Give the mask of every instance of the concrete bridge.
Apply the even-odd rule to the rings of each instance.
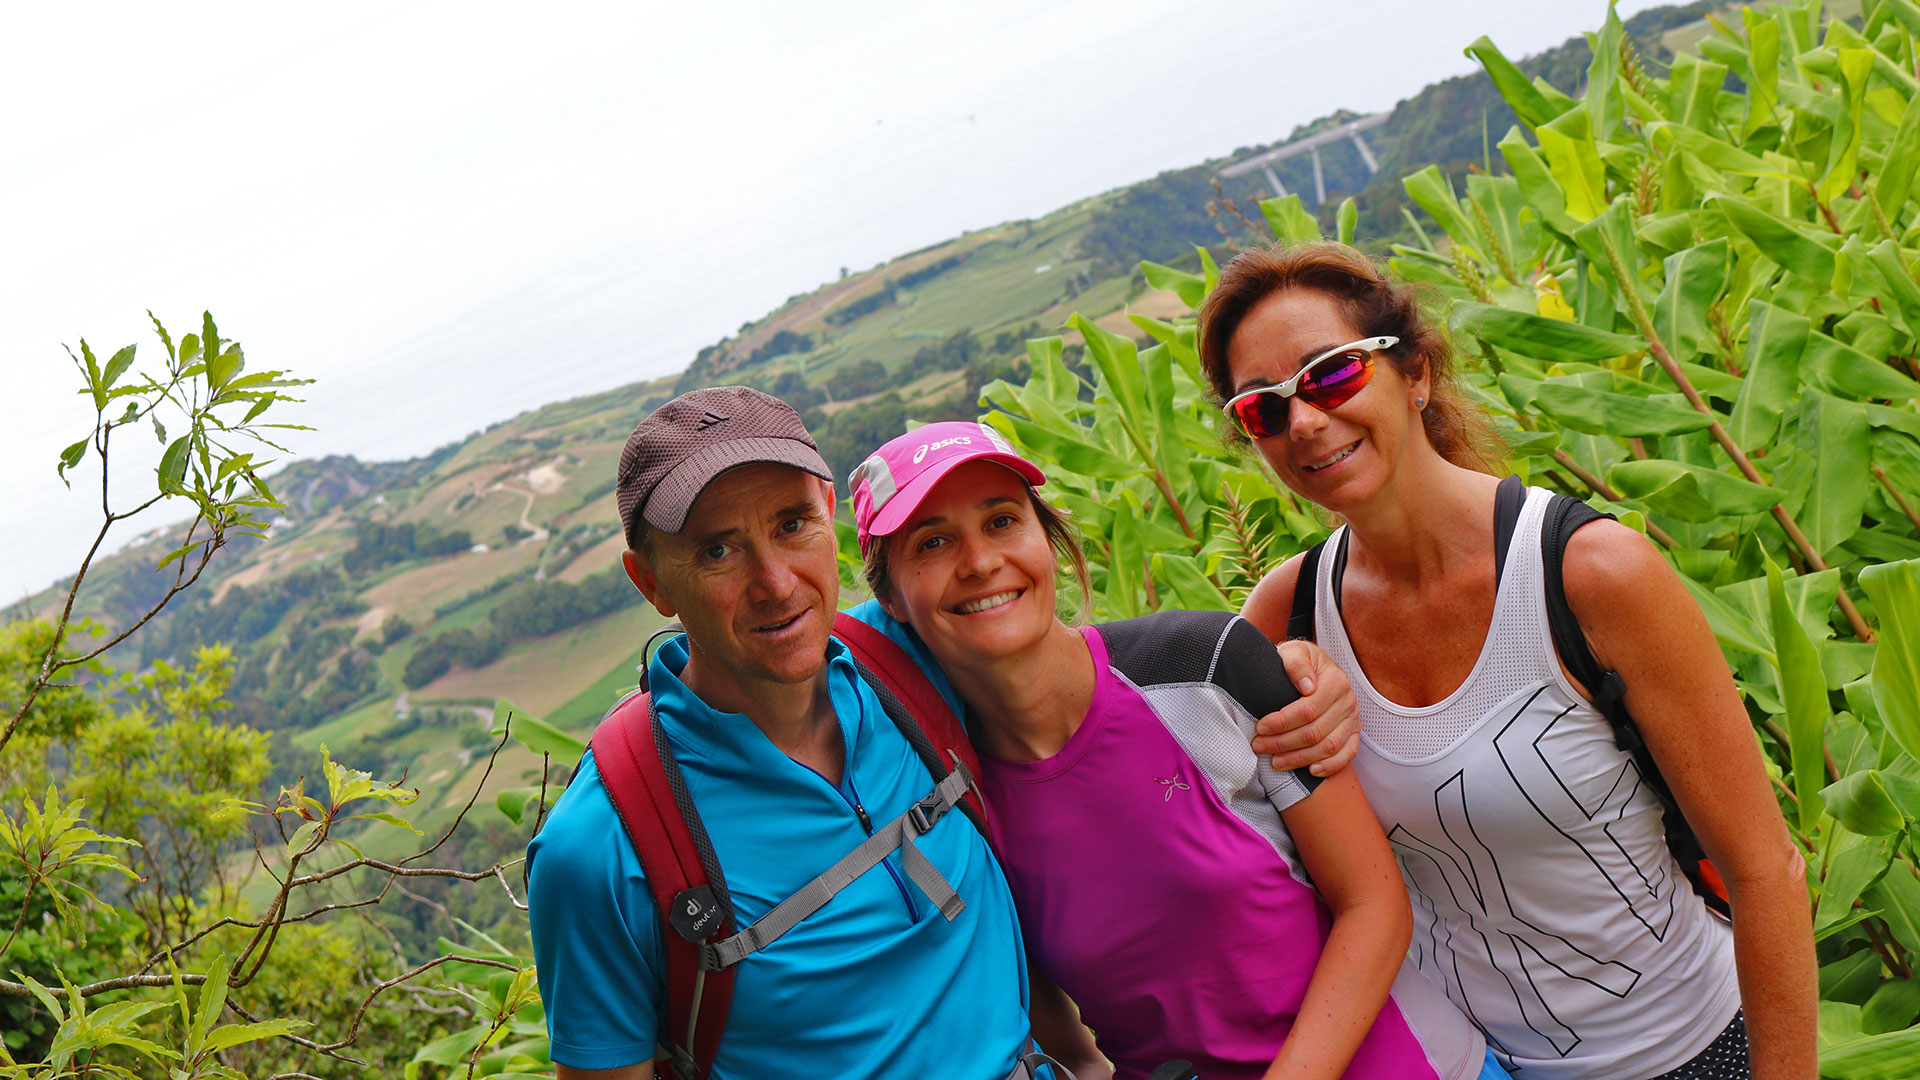
[[[1320,154],[1320,148],[1351,139],[1370,175],[1378,170],[1377,161],[1360,134],[1385,122],[1389,114],[1381,112],[1353,120],[1305,137],[1239,162],[1220,171],[1220,177],[1235,178],[1259,170],[1272,187],[1275,197],[1285,196],[1287,192],[1272,167],[1275,163],[1304,154],[1311,154],[1315,187],[1315,207],[1326,201],[1324,176]]]

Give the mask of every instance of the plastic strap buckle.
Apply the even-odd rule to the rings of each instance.
[[[906,810],[906,816],[913,828],[916,835],[923,835],[929,832],[933,826],[944,814],[949,805],[935,792],[919,800]]]
[[[1593,705],[1602,712],[1610,712],[1623,702],[1626,688],[1623,680],[1616,671],[1607,671],[1601,677],[1599,686],[1595,689]]]

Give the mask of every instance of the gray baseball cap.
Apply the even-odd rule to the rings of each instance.
[[[641,516],[654,528],[673,535],[682,531],[694,502],[712,481],[727,470],[747,464],[766,463],[787,465],[832,482],[833,476],[796,411],[780,399],[744,385],[694,390],[668,401],[641,420],[625,443],[617,474],[616,501],[629,548],[636,546],[635,521]]]

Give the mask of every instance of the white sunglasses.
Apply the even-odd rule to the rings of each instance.
[[[1398,345],[1400,338],[1381,334],[1329,349],[1309,360],[1291,377],[1279,383],[1246,390],[1229,399],[1223,408],[1251,439],[1263,439],[1286,430],[1290,398],[1296,396],[1319,409],[1334,408],[1350,399],[1369,383],[1373,370],[1372,353]],[[1349,363],[1339,366],[1325,378],[1304,383],[1325,361],[1344,357]]]

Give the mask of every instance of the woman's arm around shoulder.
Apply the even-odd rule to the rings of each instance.
[[[1625,703],[1683,812],[1727,886],[1731,903],[1738,978],[1751,1047],[1752,1075],[1760,1080],[1811,1079],[1816,1073],[1815,1032],[1817,985],[1804,862],[1788,833],[1767,779],[1760,747],[1724,657],[1701,611],[1673,570],[1645,537],[1616,521],[1599,521],[1577,530],[1569,540],[1562,565],[1566,598],[1600,664],[1619,673],[1627,688]]]
[[[1280,812],[1310,878],[1331,910],[1332,924],[1311,977],[1295,1024],[1266,1076],[1271,1080],[1341,1077],[1384,1004],[1405,957],[1411,936],[1411,915],[1405,885],[1389,845],[1362,792],[1356,774],[1349,769],[1319,783],[1309,795]]]

